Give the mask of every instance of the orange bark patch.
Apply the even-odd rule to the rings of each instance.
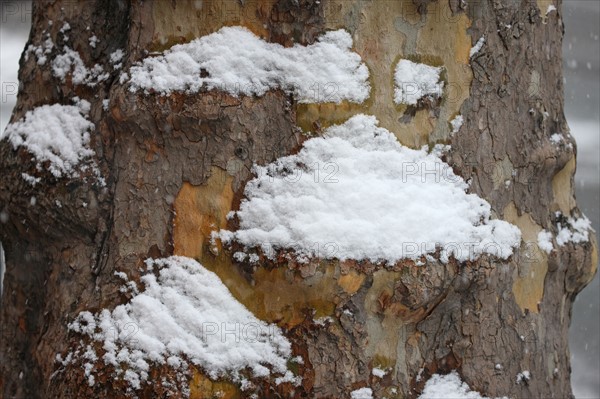
[[[204,246],[209,244],[211,232],[218,230],[226,226],[226,215],[230,211],[234,195],[232,188],[233,178],[221,169],[214,167],[212,171],[212,175],[205,185],[195,186],[185,182],[175,200],[175,213],[173,234],[174,238],[174,254],[194,258],[201,258]]]
[[[344,275],[341,275],[338,279],[338,284],[346,293],[351,295],[357,292],[363,283],[366,276],[355,271],[353,270]]]

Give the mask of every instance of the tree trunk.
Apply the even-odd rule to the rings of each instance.
[[[74,178],[58,178],[37,169],[25,149],[15,150],[6,139],[0,142],[0,165],[4,182],[0,197],[0,235],[6,263],[1,312],[0,388],[5,398],[104,397],[131,395],[122,382],[113,381],[108,367],[93,387],[85,383],[84,370],[74,366],[64,369],[54,358],[76,346],[82,337],[66,327],[80,312],[111,308],[127,300],[115,271],[123,271],[135,280],[145,259],[179,255],[193,258],[218,275],[237,299],[260,319],[280,326],[304,362],[293,371],[303,379],[299,387],[266,379],[247,392],[227,380],[213,381],[198,367],[189,376],[190,397],[207,399],[219,391],[227,397],[286,397],[348,398],[353,390],[369,386],[377,398],[417,398],[430,376],[456,370],[472,389],[488,396],[571,398],[568,334],[573,300],[596,273],[597,253],[594,236],[586,243],[557,246],[548,254],[531,248],[542,228],[557,235],[558,211],[567,216],[579,215],[574,196],[575,148],[570,135],[562,147],[552,144],[551,134],[569,130],[564,116],[561,53],[563,26],[560,10],[547,13],[549,0],[525,1],[392,0],[375,2],[363,0],[264,0],[191,2],[96,0],[83,2],[35,2],[29,43],[39,47],[49,33],[55,45],[50,60],[68,42],[60,28],[69,22],[68,45],[78,51],[85,65],[102,64],[111,76],[92,88],[53,76],[50,61],[40,66],[33,55],[21,58],[19,76],[21,85],[12,123],[37,106],[56,103],[67,104],[76,96],[92,103],[89,119],[96,125],[90,144],[106,187],[90,174]],[[475,262],[430,262],[424,267],[383,267],[366,263],[327,261],[301,266],[291,264],[250,269],[234,261],[229,250],[211,251],[210,232],[228,226],[227,213],[238,208],[253,164],[263,165],[299,149],[305,131],[341,122],[358,113],[372,114],[405,145],[415,148],[440,143],[452,145],[447,161],[458,175],[471,180],[470,191],[490,202],[495,216],[519,226],[524,239],[520,249],[506,262],[485,255]],[[108,68],[110,55],[119,48],[125,51],[122,72],[152,53],[232,25],[243,25],[269,42],[308,45],[328,30],[344,28],[354,37],[353,48],[370,68],[371,98],[364,104],[300,104],[276,89],[261,96],[233,96],[217,90],[166,95],[133,93],[119,81],[121,70]],[[400,57],[445,67],[446,92],[440,102],[416,108],[393,105],[393,68]],[[163,385],[151,383],[135,394],[141,397],[161,397],[167,393]],[[451,134],[450,120],[460,113],[465,121],[459,133]],[[168,366],[158,366],[150,372],[156,382],[169,373]],[[32,188],[22,177],[22,172],[44,178]],[[469,51],[484,36],[485,46],[470,59]],[[391,370],[382,379],[371,375],[374,367]],[[517,382],[517,375],[527,369],[532,377]],[[88,44],[92,34],[100,38],[94,48]]]

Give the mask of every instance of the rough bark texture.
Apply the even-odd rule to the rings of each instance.
[[[152,52],[216,31],[223,25],[244,25],[268,40],[286,45],[311,43],[325,30],[344,27],[354,35],[355,49],[369,65],[373,90],[366,105],[339,104],[299,105],[279,91],[257,98],[235,98],[219,92],[167,96],[132,94],[118,82],[118,71],[95,89],[56,80],[47,65],[22,58],[19,76],[22,83],[13,122],[37,105],[69,102],[75,95],[90,101],[96,130],[91,145],[108,186],[102,187],[92,178],[71,180],[48,177],[33,189],[21,177],[22,172],[39,175],[25,150],[14,151],[7,141],[0,142],[0,164],[4,187],[0,193],[0,210],[9,216],[0,229],[7,264],[1,308],[0,390],[5,398],[114,397],[123,395],[124,387],[112,381],[109,370],[92,389],[84,383],[82,369],[60,370],[54,359],[82,338],[67,331],[67,325],[80,311],[114,307],[125,300],[114,272],[120,269],[136,279],[143,259],[178,254],[196,258],[222,278],[234,295],[258,317],[281,325],[305,364],[295,371],[304,378],[300,388],[259,381],[255,392],[243,392],[225,381],[212,382],[195,369],[191,382],[192,397],[205,398],[220,390],[228,396],[347,398],[352,390],[370,385],[377,397],[417,397],[429,375],[457,369],[471,388],[490,396],[570,398],[567,334],[574,297],[593,277],[597,261],[595,242],[557,247],[549,256],[528,246],[542,228],[556,233],[557,211],[565,215],[578,215],[573,192],[575,151],[550,144],[550,134],[568,129],[563,113],[561,55],[562,23],[559,12],[546,15],[547,1],[447,1],[282,0],[189,2],[100,0],[84,2],[36,2],[29,42],[38,45],[47,31],[60,49],[62,22],[70,23],[70,46],[79,52],[86,65],[108,65],[108,56],[118,48],[126,49],[125,69]],[[505,262],[485,257],[474,263],[430,263],[421,268],[408,261],[389,268],[354,262],[316,262],[305,266],[288,263],[253,268],[234,262],[229,251],[211,252],[206,244],[213,225],[226,227],[225,214],[238,206],[253,163],[264,164],[298,149],[302,139],[301,131],[338,122],[357,112],[372,113],[407,146],[446,142],[453,146],[447,161],[471,184],[472,191],[489,201],[496,215],[521,227],[525,242],[517,255]],[[423,60],[447,68],[446,85],[456,89],[452,97],[416,110],[392,104],[392,70],[399,57]],[[451,136],[448,122],[460,111],[466,121],[458,134]],[[144,398],[163,396],[160,385],[151,385],[138,394]],[[469,49],[483,35],[486,46],[469,62]],[[375,366],[393,369],[382,380],[370,375]],[[516,374],[530,370],[531,380],[516,384]],[[94,49],[87,44],[91,31],[102,39]],[[323,326],[314,321],[325,315],[331,318]],[[110,109],[104,112],[101,100],[110,98]],[[170,372],[164,368],[154,370],[155,376]],[[30,196],[37,198],[37,206],[30,206]]]

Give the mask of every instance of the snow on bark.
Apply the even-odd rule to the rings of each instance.
[[[428,96],[434,98],[438,98],[442,96],[442,91],[444,84],[440,79],[441,67],[435,67],[403,59],[399,61],[396,67],[394,76],[395,82],[395,91],[394,100],[396,104],[400,104],[417,105],[418,101],[423,98]]]
[[[470,58],[471,58],[477,54],[482,48],[485,43],[485,38],[483,35],[470,50],[469,57]]]
[[[481,394],[475,391],[471,391],[470,387],[460,379],[460,376],[454,371],[449,374],[443,375],[434,374],[426,383],[423,391],[418,399],[439,399],[443,398],[462,399],[489,399],[491,398],[481,396]],[[507,399],[506,397],[496,399]]]
[[[246,308],[234,298],[216,274],[209,271],[191,258],[173,256],[165,259],[146,260],[147,272],[141,279],[145,289],[139,290],[127,283],[124,288],[131,291],[132,297],[130,301],[111,310],[105,309],[95,314],[84,311],[69,325],[70,329],[102,343],[104,352],[100,359],[107,365],[113,365],[133,389],[139,389],[142,383],[148,380],[151,363],[165,364],[184,373],[189,363],[202,367],[211,378],[229,377],[235,381],[242,381],[241,371],[248,368],[254,377],[266,377],[273,373],[280,376],[277,381],[299,382],[287,368],[287,362],[291,355],[291,345],[277,326],[260,321]],[[126,278],[122,272],[119,277]]]
[[[167,95],[173,91],[197,92],[202,88],[222,90],[233,95],[263,95],[269,90],[282,89],[295,95],[299,102],[340,102],[344,100],[360,103],[368,98],[370,89],[368,81],[369,71],[359,55],[351,51],[352,41],[350,34],[343,30],[326,32],[316,43],[306,46],[296,45],[290,48],[264,41],[245,28],[239,27],[224,27],[217,32],[197,39],[189,43],[174,46],[162,55],[145,59],[130,69],[130,89],[134,91],[142,89],[147,92],[151,90]]]
[[[90,139],[90,131],[94,129],[94,124],[86,118],[90,109],[90,104],[84,100],[79,100],[76,105],[65,105],[57,104],[41,106],[27,112],[21,120],[8,125],[2,137],[10,141],[15,150],[20,147],[25,147],[30,153],[34,155],[39,167],[43,162],[48,162],[48,169],[55,177],[72,176],[75,172],[75,168],[82,160],[93,155],[93,151],[87,147]]]
[[[543,230],[538,233],[537,240],[537,244],[540,249],[544,251],[548,254],[553,250],[552,237],[552,233],[548,231],[544,230]]]
[[[585,216],[578,218],[567,217],[566,223],[557,223],[557,227],[558,233],[556,237],[558,245],[562,246],[570,242],[577,244],[587,242],[589,241],[589,230],[591,230],[591,221]]]
[[[451,135],[453,135],[457,133],[460,129],[462,126],[464,122],[464,120],[463,116],[459,114],[454,119],[450,121],[450,124],[452,128]]]
[[[257,177],[249,182],[245,189],[245,198],[236,214],[239,219],[239,229],[235,231],[222,230],[212,235],[226,243],[237,242],[248,248],[261,248],[267,256],[274,256],[274,249],[291,249],[300,261],[313,257],[364,260],[393,263],[403,259],[419,259],[440,249],[442,262],[454,257],[462,261],[473,260],[483,253],[507,259],[520,242],[520,229],[504,221],[491,219],[490,204],[474,194],[466,194],[468,184],[434,153],[428,153],[425,149],[415,150],[402,146],[391,132],[377,126],[377,120],[374,116],[356,115],[343,124],[329,127],[322,136],[307,140],[298,154],[284,157],[266,166],[255,166]]]
[[[363,388],[361,388],[351,392],[351,399],[373,399],[372,393],[372,389],[367,387]]]
[[[81,58],[78,52],[64,45],[62,53],[61,53],[56,56],[52,62],[52,71],[54,76],[64,82],[66,78],[70,73],[73,84],[78,85],[86,85],[90,87],[94,87],[99,83],[108,79],[110,75],[104,69],[101,65],[96,64],[91,68],[87,67]]]

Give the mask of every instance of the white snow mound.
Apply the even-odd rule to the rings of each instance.
[[[197,92],[202,88],[223,90],[233,95],[263,95],[269,90],[282,89],[295,95],[299,102],[340,102],[344,100],[360,103],[368,98],[370,89],[368,81],[369,74],[368,69],[358,54],[351,51],[352,39],[348,32],[341,30],[327,32],[314,44],[306,46],[296,45],[286,48],[278,44],[264,41],[245,28],[239,27],[225,27],[216,32],[184,44],[174,46],[162,55],[145,59],[130,69],[132,91],[142,89],[147,92],[151,89],[162,94],[168,94],[174,91]]]
[[[450,374],[444,375],[435,374],[427,381],[423,391],[418,399],[489,399],[491,398],[481,396],[481,394],[475,391],[471,391],[470,387],[460,379],[460,376],[453,370]],[[506,397],[496,399],[507,399]]]
[[[396,67],[394,76],[395,82],[395,91],[394,100],[396,104],[401,104],[416,105],[420,99],[428,96],[434,98],[438,98],[442,96],[442,91],[444,84],[440,79],[441,67],[435,67],[403,59],[398,62]]]
[[[235,299],[216,274],[209,271],[191,258],[173,256],[165,259],[146,260],[149,272],[141,278],[145,288],[139,292],[133,289],[134,295],[130,301],[111,310],[105,309],[98,313],[82,312],[69,327],[73,331],[88,335],[97,341],[101,341],[106,352],[102,358],[104,362],[115,366],[126,365],[125,377],[137,389],[140,382],[147,380],[150,363],[167,364],[177,369],[187,366],[187,361],[203,368],[211,378],[230,377],[235,381],[240,378],[239,371],[249,367],[254,377],[264,377],[274,373],[282,375],[279,381],[294,381],[293,375],[287,369],[287,361],[291,355],[291,345],[277,326],[260,321],[245,307]],[[158,278],[152,271],[156,266]]]
[[[94,124],[86,118],[91,105],[85,100],[80,100],[77,105],[63,105],[57,104],[41,106],[27,112],[23,118],[16,122],[8,125],[2,137],[8,139],[15,150],[23,145],[30,153],[34,155],[39,164],[49,161],[48,170],[57,177],[74,174],[76,165],[85,158],[91,156],[95,153],[87,147],[90,139],[90,130],[94,129]]]
[[[234,232],[223,230],[212,235],[226,243],[237,242],[248,248],[259,247],[267,254],[274,255],[272,249],[293,249],[299,259],[311,257],[395,262],[402,259],[415,259],[441,248],[441,259],[445,262],[452,256],[462,261],[473,260],[483,253],[506,259],[520,243],[520,229],[504,221],[491,219],[490,204],[476,195],[464,192],[468,187],[461,177],[454,174],[450,166],[433,153],[410,149],[401,145],[393,134],[378,125],[374,116],[356,115],[343,124],[325,129],[324,136],[307,140],[298,154],[284,157],[266,166],[255,166],[256,178],[250,181],[245,188],[245,199],[237,212],[240,228]]]

